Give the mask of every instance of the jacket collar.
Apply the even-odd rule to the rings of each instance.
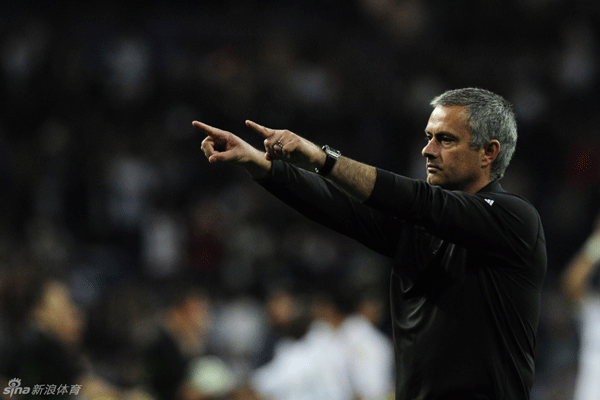
[[[487,185],[478,191],[477,193],[500,192],[506,192],[502,187],[500,183],[500,179],[495,179]]]

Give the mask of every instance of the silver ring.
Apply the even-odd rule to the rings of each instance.
[[[282,141],[278,141],[277,140],[276,145],[280,146],[281,150],[282,149],[284,144],[283,143]]]

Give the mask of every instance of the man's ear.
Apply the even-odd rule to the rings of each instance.
[[[500,144],[497,139],[492,140],[484,147],[482,155],[482,167],[485,167],[489,165],[495,160],[499,153],[500,149]]]

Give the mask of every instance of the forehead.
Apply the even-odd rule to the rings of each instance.
[[[430,134],[445,133],[452,134],[458,137],[470,137],[470,132],[468,126],[468,115],[466,106],[438,106],[432,111],[425,131]]]

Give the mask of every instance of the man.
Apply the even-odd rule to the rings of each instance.
[[[270,192],[307,216],[396,260],[391,275],[391,299],[396,365],[396,398],[400,400],[435,399],[528,399],[533,382],[535,337],[539,316],[541,289],[546,269],[545,238],[538,213],[526,200],[503,191],[499,181],[510,161],[516,145],[516,121],[510,104],[500,96],[482,89],[468,88],[446,92],[432,101],[433,110],[425,130],[427,143],[422,152],[426,160],[427,183],[397,175],[341,156],[327,146],[322,148],[287,130],[275,130],[247,121],[247,125],[265,138],[265,153],[254,148],[235,135],[195,121],[194,125],[208,135],[201,146],[209,162],[228,162],[241,165]],[[316,169],[316,174],[291,165],[302,164]]]
[[[260,399],[349,400],[386,400],[392,389],[393,367],[393,355],[392,344],[388,337],[357,311],[361,302],[356,288],[339,274],[326,274],[321,275],[316,289],[312,291],[311,321],[305,334],[296,340],[287,338],[277,343],[272,360],[255,371],[250,378],[251,386]]]
[[[165,296],[165,303],[158,319],[158,329],[154,341],[149,344],[144,355],[144,370],[145,383],[152,391],[157,400],[174,399],[188,399],[200,395],[187,380],[193,361],[205,355],[205,348],[210,328],[211,310],[210,296],[201,288],[196,286],[193,282],[185,280],[181,282],[172,282]]]
[[[4,291],[0,293],[1,313],[10,324],[11,334],[5,348],[0,350],[0,381],[15,378],[22,379],[22,386],[31,388],[32,398],[50,397],[56,399],[72,398],[71,389],[77,387],[82,398],[125,398],[136,399],[140,398],[152,400],[151,396],[139,387],[125,388],[112,383],[89,368],[89,361],[85,354],[88,349],[83,347],[84,342],[85,320],[84,316],[72,297],[70,289],[66,282],[60,278],[46,275],[42,269],[25,264],[3,271]],[[36,397],[34,391],[39,392]]]
[[[600,289],[598,285],[598,281],[600,270],[600,213],[596,218],[593,230],[581,247],[571,258],[562,274],[561,284],[564,295],[578,311],[579,332],[580,336],[579,365],[574,396],[574,400],[587,400],[598,399],[600,395],[600,345]]]

